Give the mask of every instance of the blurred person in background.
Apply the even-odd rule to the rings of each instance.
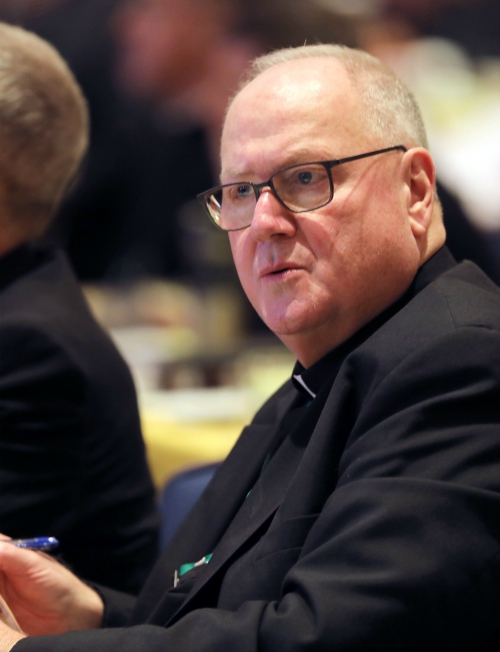
[[[133,593],[138,592],[157,554],[159,521],[153,486],[146,461],[133,382],[127,366],[109,339],[92,317],[64,253],[42,240],[84,157],[88,140],[88,114],[85,100],[67,65],[49,44],[22,29],[0,23],[0,528],[19,538],[49,535],[59,539],[62,560],[84,577]]]
[[[400,22],[401,28],[416,36],[437,36],[449,39],[463,46],[472,58],[500,56],[500,6],[497,0],[382,0],[382,15],[394,22]]]

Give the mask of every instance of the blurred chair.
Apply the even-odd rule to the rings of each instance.
[[[194,467],[181,472],[168,481],[161,495],[160,502],[160,508],[162,515],[162,522],[160,536],[160,545],[162,549],[168,544],[173,535],[210,481],[220,463],[215,463],[207,465]]]

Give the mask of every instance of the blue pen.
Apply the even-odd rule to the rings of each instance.
[[[46,551],[51,550],[55,548],[59,545],[59,541],[54,537],[38,537],[30,539],[16,539],[7,541],[17,547],[35,550]]]

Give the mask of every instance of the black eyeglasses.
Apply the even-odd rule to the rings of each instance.
[[[217,186],[197,195],[212,221],[221,229],[227,231],[239,230],[250,226],[253,218],[255,206],[264,187],[269,187],[275,198],[288,210],[295,213],[306,212],[317,209],[329,203],[333,199],[334,189],[331,168],[352,161],[396,150],[407,151],[406,146],[399,145],[341,159],[300,164],[284,168],[274,174],[266,181],[258,184],[244,181]]]

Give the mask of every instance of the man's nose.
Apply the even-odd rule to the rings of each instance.
[[[252,222],[250,227],[252,232],[253,237],[257,240],[266,240],[280,235],[290,237],[294,236],[297,230],[294,214],[285,208],[274,195],[270,188],[263,188],[255,206]]]

